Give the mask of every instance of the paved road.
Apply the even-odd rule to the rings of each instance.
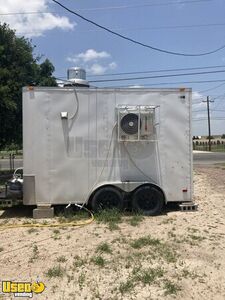
[[[193,156],[193,160],[195,165],[210,165],[220,163],[225,163],[225,152],[208,152],[198,151],[194,151]]]
[[[10,169],[10,163],[9,159],[0,159],[0,170],[5,170]],[[14,168],[22,167],[23,165],[23,159],[15,159],[14,162]]]
[[[194,164],[197,165],[201,165],[221,163],[225,163],[225,152],[208,152],[198,151],[194,151],[193,156]],[[10,168],[9,159],[0,159],[0,170],[8,169]],[[15,159],[14,162],[14,168],[22,167],[23,165],[23,160],[21,159]]]

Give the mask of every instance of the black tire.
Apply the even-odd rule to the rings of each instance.
[[[139,212],[144,215],[148,216],[152,216],[160,214],[162,210],[164,203],[164,196],[162,192],[158,189],[156,187],[149,185],[145,185],[147,186],[142,186],[137,189],[134,193],[132,199],[132,207],[134,210]]]
[[[94,211],[98,211],[106,209],[111,209],[116,208],[114,209],[122,210],[123,208],[123,198],[122,194],[119,190],[114,187],[103,187],[98,190],[95,193],[93,197],[91,202],[92,206],[92,208]]]

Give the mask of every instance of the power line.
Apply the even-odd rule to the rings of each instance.
[[[220,82],[224,82],[224,79],[218,79],[214,80],[204,80],[192,81],[188,81],[170,82],[152,83],[145,84],[141,84],[141,86],[147,87],[156,86],[164,85],[185,84],[200,84],[209,83]],[[115,86],[106,86],[109,88],[129,88],[133,86],[134,85],[119,85]]]
[[[204,80],[192,81],[188,81],[170,82],[152,83],[145,84],[141,84],[140,88],[141,87],[149,87],[153,86],[168,85],[172,85],[177,84],[175,85],[184,84],[200,84],[209,83],[220,82],[224,82],[224,79],[218,79],[214,80]],[[132,85],[118,85],[116,86],[104,86],[105,89],[106,88],[131,88],[134,86]],[[70,82],[69,80],[65,80],[61,78],[57,77],[55,77],[56,79],[61,81],[64,82]],[[99,87],[99,88],[103,88],[104,87]],[[196,103],[194,104],[198,104],[200,103]]]
[[[125,9],[132,8],[145,7],[164,6],[182,4],[191,4],[205,2],[210,2],[213,0],[193,0],[191,1],[180,1],[179,3],[176,1],[172,1],[161,3],[143,4],[127,5],[103,7],[82,8],[76,8],[76,11],[87,11],[89,12],[93,11],[112,10]],[[45,11],[33,11],[31,12],[16,12],[0,13],[0,15],[6,16],[9,15],[20,15],[39,14],[52,14],[56,13],[52,11],[47,12]]]
[[[168,26],[150,27],[137,27],[131,28],[133,27],[123,28],[114,28],[111,30],[118,31],[130,31],[134,32],[135,31],[160,30],[164,30],[183,29],[204,28],[210,27],[221,26],[225,26],[225,23],[211,23],[213,24],[209,24],[183,25]],[[101,32],[101,29],[77,29],[75,32],[75,33],[92,32]],[[36,12],[31,13],[14,13],[0,14],[1,15],[23,15],[36,14],[34,13]],[[24,34],[28,34],[37,33],[35,32],[17,32],[15,33],[20,35]],[[36,13],[49,14],[57,14],[54,12],[37,12]]]
[[[225,81],[224,83],[218,85],[211,88],[204,90],[198,92],[201,93],[202,93],[210,91],[218,88],[224,85],[225,85]]]
[[[171,77],[185,76],[202,75],[220,73],[224,73],[225,71],[225,70],[215,70],[217,71],[213,71],[195,72],[189,73],[171,74],[161,75],[153,76],[135,77],[124,78],[112,79],[108,79],[94,80],[88,81],[91,83],[109,82],[121,81],[125,81],[138,80],[153,79]]]
[[[88,77],[99,77],[112,76],[129,75],[141,74],[154,73],[166,72],[183,71],[196,70],[209,69],[220,68],[224,68],[225,66],[225,65],[215,65],[217,66],[212,66],[196,67],[184,68],[168,69],[154,70],[140,71],[126,72],[114,73],[110,73],[99,75],[88,75]]]
[[[202,53],[196,54],[192,54],[176,52],[171,51],[160,48],[155,47],[138,41],[123,35],[110,29],[95,22],[81,15],[65,6],[59,2],[55,0],[51,0],[55,3],[60,6],[67,11],[75,15],[85,21],[106,31],[112,34],[130,42],[149,49],[168,54],[173,55],[181,56],[185,56],[196,57],[203,56],[215,53],[225,48],[225,45],[222,46],[214,50]]]

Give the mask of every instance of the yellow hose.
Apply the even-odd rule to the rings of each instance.
[[[0,224],[0,231],[3,230],[7,229],[20,228],[34,228],[59,227],[73,227],[77,226],[78,227],[87,225],[93,222],[94,218],[94,216],[92,212],[86,208],[82,207],[89,213],[91,217],[87,220],[81,221],[77,221],[62,223],[44,224],[39,223],[31,224],[12,224],[1,226]]]

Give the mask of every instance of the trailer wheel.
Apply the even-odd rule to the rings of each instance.
[[[137,189],[134,193],[132,199],[132,206],[134,210],[139,212],[147,216],[151,216],[160,214],[162,210],[164,202],[164,196],[162,192],[154,186],[146,185],[147,186],[142,186]]]
[[[113,187],[103,187],[98,190],[95,193],[92,199],[92,208],[94,211],[98,211],[106,209],[111,209],[115,208],[119,210],[122,210],[123,206],[123,197],[121,192],[117,189]]]

